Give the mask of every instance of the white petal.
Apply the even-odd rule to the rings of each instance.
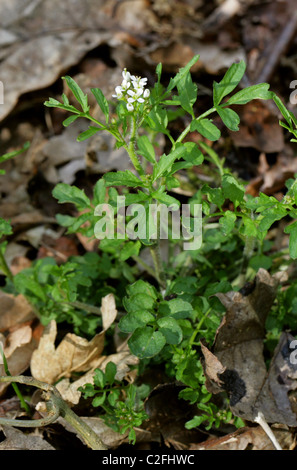
[[[137,101],[140,103],[142,103],[146,101],[142,98],[138,98]]]
[[[128,103],[132,103],[137,100],[136,99],[136,98],[128,98],[127,102],[128,100]]]
[[[128,90],[127,93],[128,94],[133,97],[135,96],[135,92],[131,90]]]
[[[149,89],[145,89],[143,94],[144,98],[148,98],[150,95],[150,90]]]
[[[127,102],[127,107],[128,111],[133,111],[134,110],[134,106],[132,104],[128,103]]]

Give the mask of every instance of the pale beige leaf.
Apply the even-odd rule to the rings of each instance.
[[[113,294],[109,294],[102,298],[102,303],[101,310],[102,314],[103,330],[107,330],[114,322],[116,318],[117,314],[115,299]]]

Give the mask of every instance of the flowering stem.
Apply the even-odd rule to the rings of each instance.
[[[141,176],[145,174],[143,169],[141,165],[135,150],[136,142],[137,128],[135,116],[131,115],[131,127],[129,144],[125,146],[126,149],[135,168]]]

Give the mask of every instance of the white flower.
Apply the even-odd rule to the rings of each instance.
[[[145,89],[143,95],[144,98],[148,98],[150,95],[150,90],[149,89]]]
[[[140,103],[143,103],[145,101],[141,96],[143,92],[143,89],[139,89],[135,91],[129,90],[128,90],[127,94],[131,95],[130,96],[128,99],[128,102],[131,103],[135,102],[136,101]]]
[[[129,90],[127,89],[131,86],[131,82],[124,79],[122,82],[121,86],[122,90],[123,91]]]
[[[126,68],[125,68],[122,73],[123,79],[128,82],[130,81],[132,77],[131,76],[129,72],[128,72]]]
[[[127,106],[128,111],[133,111],[134,110],[134,106],[130,103],[128,101]]]
[[[115,89],[115,93],[117,94],[113,95],[111,96],[114,97],[118,99],[124,98],[123,97],[123,90],[121,86],[117,86]]]

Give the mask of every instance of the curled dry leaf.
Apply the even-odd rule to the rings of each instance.
[[[130,369],[129,365],[136,365],[138,362],[138,358],[134,356],[127,350],[109,356],[105,356],[99,357],[97,362],[94,361],[92,364],[92,369],[85,374],[77,380],[71,383],[69,379],[65,378],[59,382],[56,386],[60,393],[63,399],[71,405],[79,404],[78,403],[81,397],[81,393],[78,389],[82,387],[88,383],[93,383],[94,370],[98,368],[104,371],[106,366],[108,362],[114,362],[117,366],[117,373],[115,379],[121,381],[126,375]]]
[[[263,413],[267,422],[285,424],[289,426],[297,426],[297,417],[293,411],[288,393],[297,389],[297,365],[290,363],[290,344],[294,337],[288,333],[283,333],[267,371],[263,354],[263,341],[265,334],[265,321],[275,298],[278,284],[280,280],[279,275],[271,276],[264,269],[260,269],[256,278],[253,291],[247,295],[237,292],[230,292],[226,294],[218,294],[218,296],[227,309],[225,316],[217,332],[212,352],[204,345],[201,347],[205,362],[204,368],[207,381],[206,386],[213,394],[224,390],[229,393],[231,408],[234,414],[248,420],[253,421],[259,411]]]
[[[54,320],[47,326],[41,339],[38,348],[33,354],[31,362],[31,372],[33,377],[39,380],[49,383],[54,383],[62,377],[70,377],[73,372],[83,372],[92,369],[94,363],[95,365],[101,356],[104,346],[104,332],[111,326],[115,319],[117,314],[113,294],[108,294],[102,301],[102,309],[101,309],[104,328],[100,333],[94,336],[91,341],[69,332],[56,348],[55,343],[57,332],[57,326]]]

